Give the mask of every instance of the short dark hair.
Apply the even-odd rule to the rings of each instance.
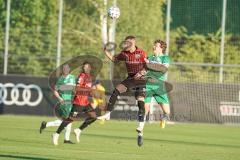
[[[163,53],[165,53],[167,46],[166,42],[163,41],[159,39],[158,39],[154,41],[154,44],[159,43],[160,43],[161,47],[163,51]]]
[[[128,35],[130,36],[125,37],[125,40],[132,39],[136,39],[136,37],[132,35]]]
[[[82,72],[84,72],[84,66],[88,64],[88,65],[92,66],[91,65],[88,61],[84,61],[82,65]]]
[[[83,64],[83,66],[87,64],[91,65],[88,61],[84,61]]]

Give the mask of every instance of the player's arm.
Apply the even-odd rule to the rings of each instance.
[[[117,61],[116,60],[116,59],[110,52],[105,49],[107,48],[104,48],[104,52],[107,57],[113,62]]]
[[[56,97],[61,104],[64,104],[64,100],[63,99],[60,95],[56,87],[55,88],[53,91],[54,96]]]
[[[126,58],[123,52],[119,53],[120,54],[112,55],[108,50],[107,52],[106,48],[104,48],[104,52],[107,57],[113,62],[121,61],[125,61],[126,59]]]
[[[146,52],[142,50],[141,55],[142,55],[141,59],[141,63],[143,63],[145,67],[134,76],[134,79],[139,79],[143,77],[145,74],[146,76],[147,71],[146,70],[146,64],[145,60],[147,57],[147,53]]]
[[[148,69],[164,73],[167,72],[169,65],[169,63],[168,62],[164,63],[163,61],[163,63],[154,61],[151,61],[146,59],[146,61],[145,59],[147,69]]]

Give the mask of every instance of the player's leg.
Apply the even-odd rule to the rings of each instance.
[[[165,128],[166,120],[167,122],[170,118],[169,117],[170,113],[170,109],[169,102],[167,94],[162,94],[164,95],[157,95],[153,98],[155,98],[157,102],[160,106],[163,112],[163,117],[161,119],[160,124],[161,128]]]
[[[138,126],[136,130],[137,130],[138,134],[137,140],[138,144],[138,146],[142,146],[143,144],[143,129],[145,121],[145,104],[144,102],[145,94],[143,90],[145,88],[141,87],[138,87],[136,92],[135,95],[135,96],[137,100],[139,110],[138,113]]]
[[[138,114],[138,125],[137,129],[136,129],[138,133],[138,137],[137,140],[138,146],[142,146],[143,144],[143,130],[145,118],[145,114],[144,101],[144,97],[138,97],[137,100],[139,109]]]
[[[74,130],[74,131],[76,138],[77,142],[80,142],[80,138],[81,132],[91,124],[96,121],[97,117],[96,119],[96,113],[94,109],[90,106],[84,107],[86,108],[85,110],[87,111],[85,111],[88,116],[85,120],[80,126],[79,128],[75,129]]]
[[[60,134],[62,131],[62,129],[63,131],[65,127],[73,121],[70,119],[65,119],[67,120],[63,120],[61,124],[58,128],[56,132],[56,133]]]
[[[65,143],[70,144],[74,144],[71,140],[70,142],[70,137],[71,131],[72,123],[69,123],[65,128],[64,142]]]
[[[138,131],[136,132],[143,132],[144,124],[145,124],[146,116],[149,111],[149,105],[150,107],[149,103],[145,104],[144,102],[144,98],[140,97],[142,98],[139,98],[137,102],[138,102],[139,111],[138,112],[138,126],[136,130]],[[147,113],[146,111],[147,108]],[[143,102],[142,100],[143,98]]]
[[[59,106],[55,108],[55,111],[58,115],[60,117],[63,119],[62,123],[61,123],[56,132],[52,135],[53,139],[53,141],[54,145],[58,145],[58,139],[59,135],[65,127],[73,121],[70,117],[71,114],[73,109],[73,105],[71,104],[65,103],[67,104],[59,105]],[[69,129],[68,127],[68,131],[69,133]],[[70,130],[71,132],[71,127]],[[69,135],[70,137],[70,134]]]
[[[42,121],[41,125],[40,126],[40,132],[41,134],[43,130],[48,127],[59,126],[60,126],[60,125],[62,122],[62,120],[54,120],[56,121],[45,122],[47,121]]]
[[[107,111],[112,111],[114,108],[114,106],[116,102],[117,98],[120,94],[125,92],[127,91],[127,87],[123,84],[118,84],[114,91],[113,92],[111,96],[107,105]]]
[[[143,122],[139,122],[138,125],[137,130],[136,128],[137,132],[139,132],[143,133],[144,126],[146,121],[147,114],[149,113],[150,107],[150,103],[146,103],[146,102],[145,100],[145,105],[144,106],[145,110],[144,121]]]
[[[111,95],[108,104],[107,102],[106,113],[102,116],[98,117],[99,120],[105,119],[108,120],[110,119],[110,115],[111,111],[115,110],[114,109],[114,106],[116,102],[118,96],[122,93],[126,92],[129,84],[130,82],[130,81],[128,78],[124,80],[124,81],[117,85],[115,89]]]
[[[164,94],[160,95],[154,95],[154,97],[159,105],[160,105],[161,108],[165,117],[169,117],[170,111],[169,101],[168,96],[167,94]]]
[[[46,123],[46,127],[60,126],[62,122],[62,120],[61,120],[57,119],[59,120],[51,121]]]
[[[56,132],[52,135],[53,144],[56,145],[58,145],[58,140],[59,136],[62,131],[62,129],[63,131],[65,127],[73,121],[70,119],[64,119],[61,124],[58,128]]]
[[[136,86],[135,99],[136,97],[138,108],[139,108],[138,115],[138,119],[139,125],[138,123],[138,128],[140,128],[139,132],[140,131],[143,129],[145,118],[145,94],[146,94],[144,90],[145,90],[145,84],[144,84],[140,86]]]

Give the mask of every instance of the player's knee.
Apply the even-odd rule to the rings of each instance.
[[[97,120],[97,117],[90,117],[86,120],[87,124],[90,124]]]
[[[127,87],[122,84],[118,84],[115,90],[118,90],[120,92],[118,93],[123,93],[127,91]]]
[[[95,111],[90,111],[92,112],[88,112],[89,119],[90,118],[96,118],[97,116]]]
[[[137,96],[137,100],[139,101],[143,101],[144,103],[144,97],[142,96]]]
[[[114,91],[113,90],[113,95],[117,97],[120,93],[120,92],[116,87]]]

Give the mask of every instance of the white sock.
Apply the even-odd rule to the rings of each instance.
[[[138,124],[138,128],[141,130],[143,130],[145,122],[139,122]]]
[[[63,120],[54,120],[56,121],[47,122],[46,127],[59,126],[61,125],[62,121]]]
[[[140,122],[138,123],[138,127],[136,127],[142,131],[144,127],[146,118],[146,114],[144,117],[144,121],[142,122]]]
[[[69,141],[70,139],[70,135],[71,131],[72,123],[69,123],[65,128],[65,140]]]
[[[80,132],[80,134],[82,130],[80,128],[76,128],[75,130]]]

